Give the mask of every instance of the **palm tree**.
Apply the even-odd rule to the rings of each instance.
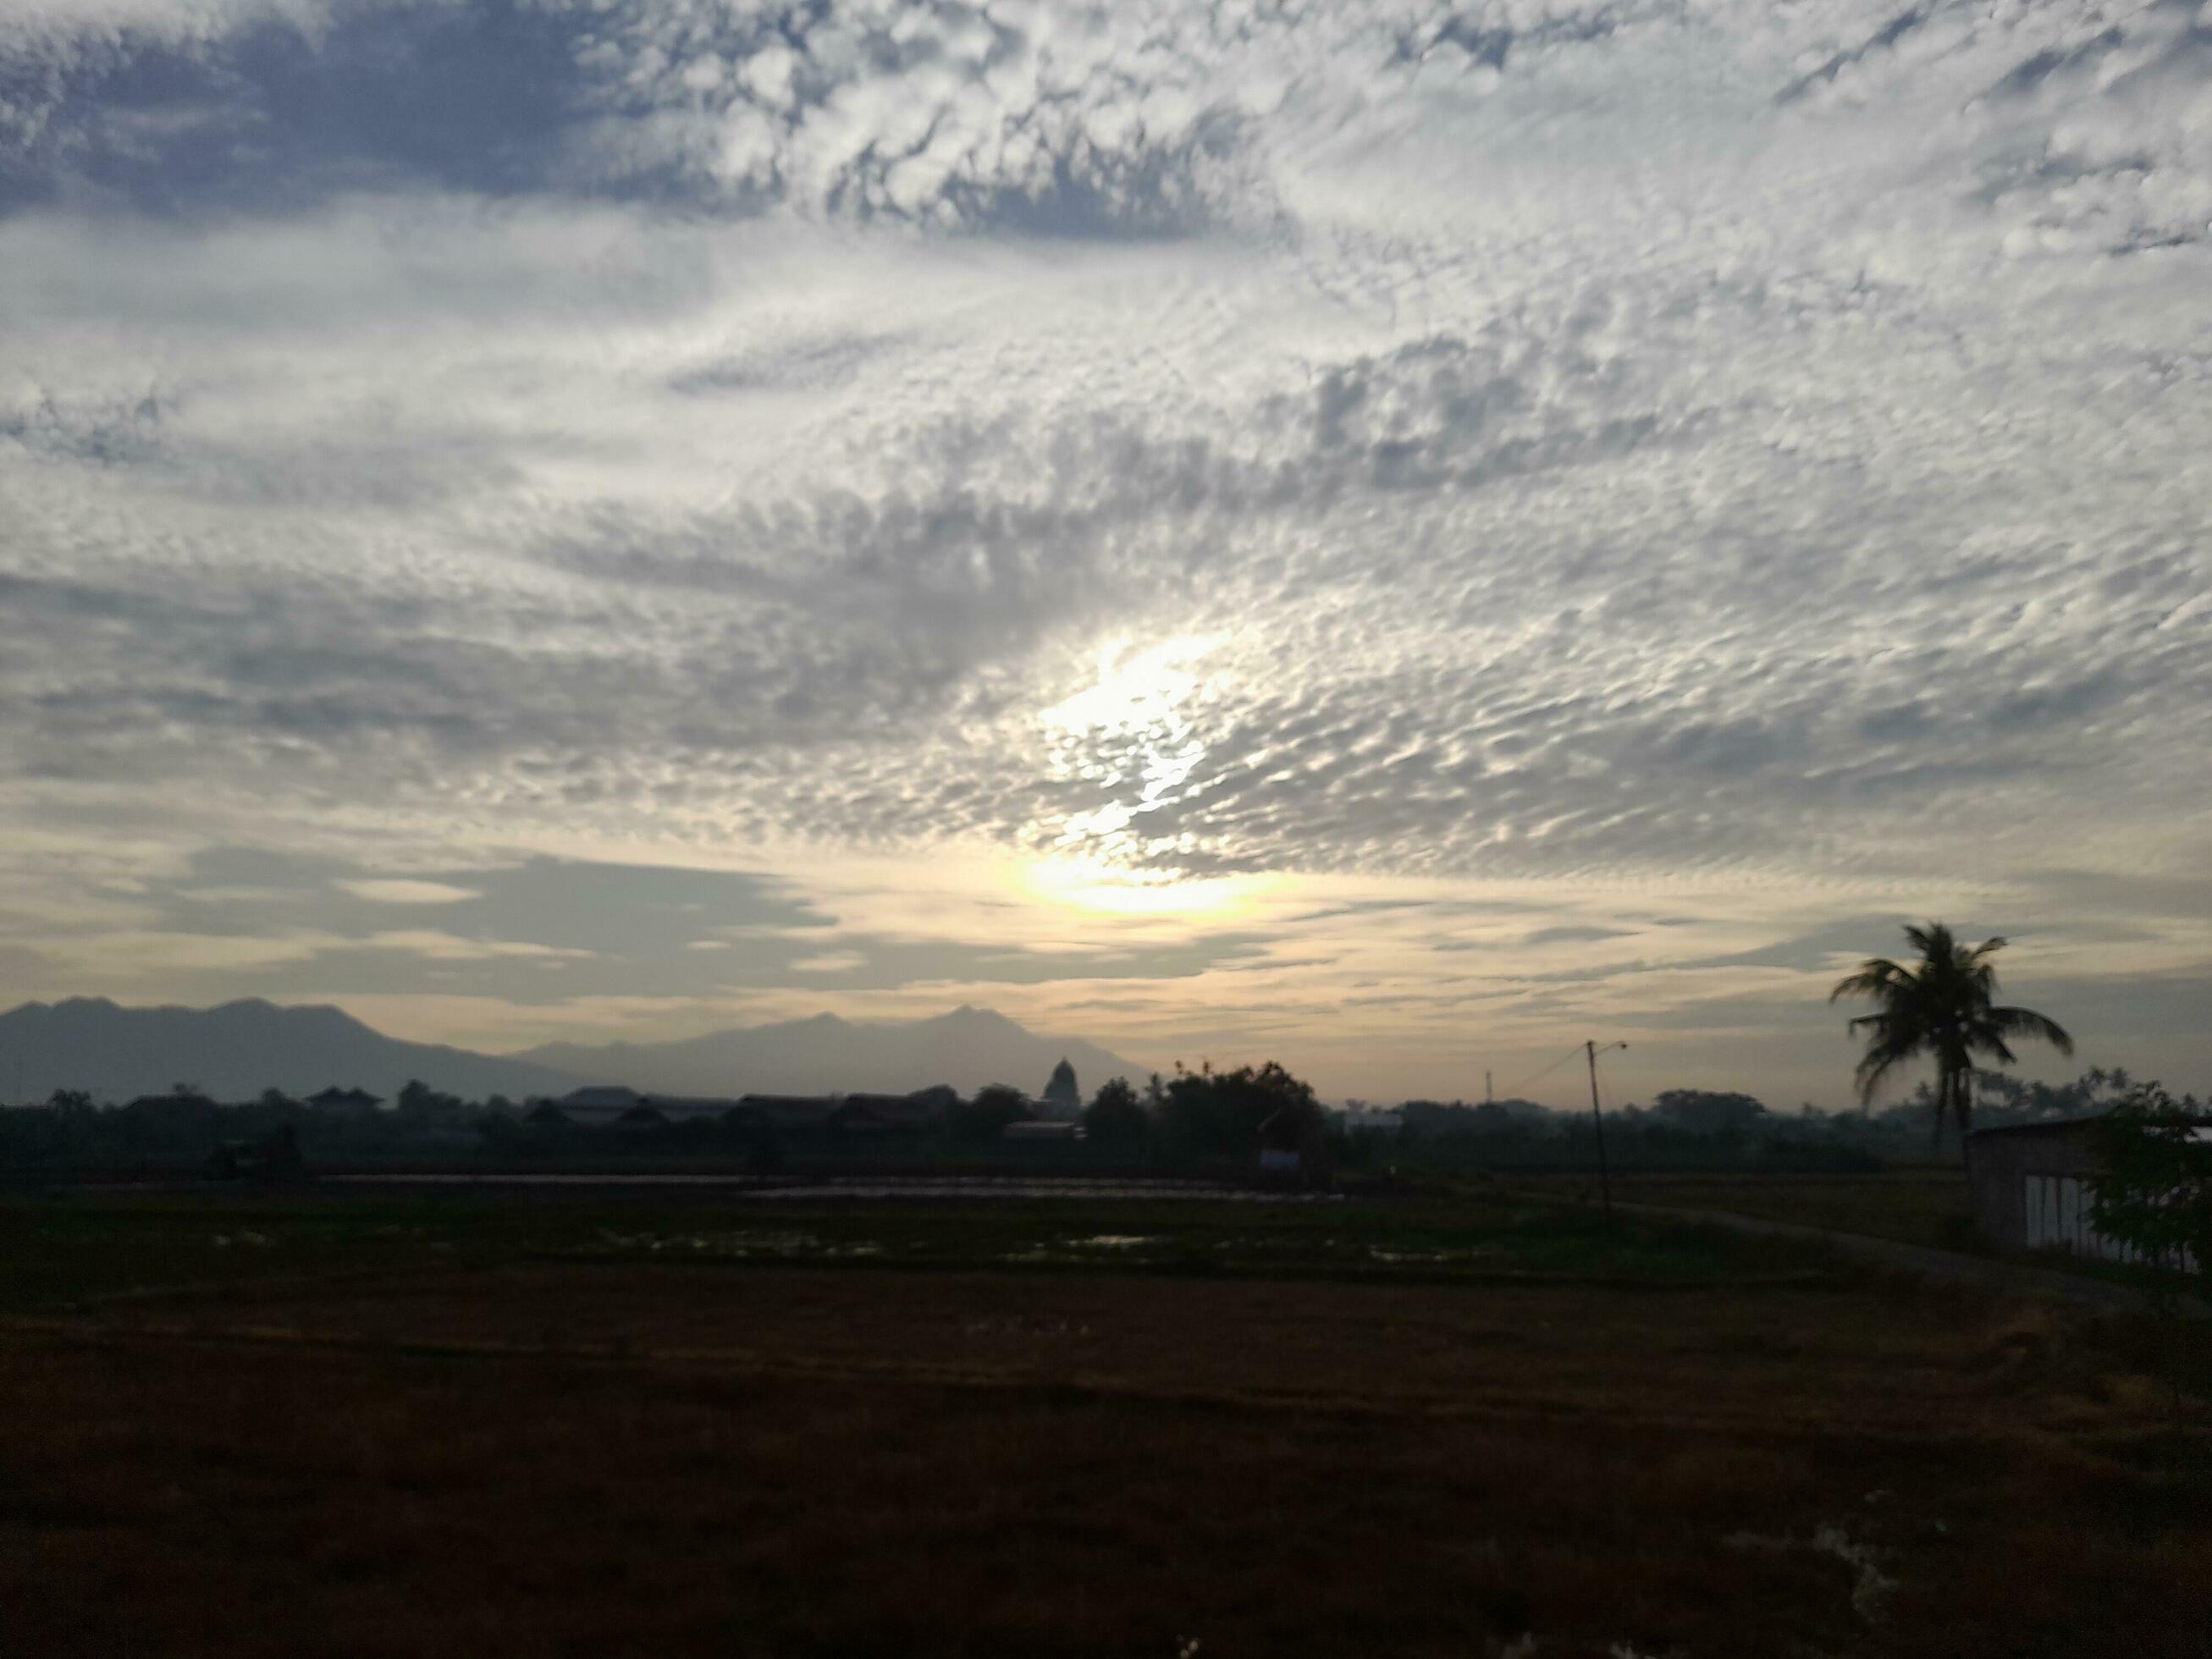
[[[1869,1106],[1886,1076],[1899,1065],[1925,1054],[1936,1059],[1935,1134],[1939,1146],[1947,1114],[1954,1117],[1962,1137],[1971,1127],[1972,1071],[1977,1055],[2009,1065],[2015,1058],[2006,1039],[2027,1036],[2043,1039],[2069,1056],[2075,1048],[2069,1034],[2047,1017],[2025,1008],[1996,1006],[1996,977],[1990,958],[2007,944],[2000,936],[1968,949],[1942,923],[1904,929],[1920,961],[1909,968],[1885,958],[1870,958],[1834,986],[1829,1001],[1852,995],[1874,998],[1881,1011],[1850,1020],[1848,1030],[1865,1036],[1867,1047],[1855,1073],[1862,1103]]]

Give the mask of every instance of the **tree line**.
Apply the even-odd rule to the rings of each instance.
[[[0,1163],[11,1166],[195,1164],[222,1144],[255,1141],[289,1127],[310,1161],[607,1154],[612,1152],[752,1158],[854,1149],[832,1131],[777,1135],[710,1120],[672,1122],[622,1135],[532,1119],[530,1106],[499,1097],[472,1102],[416,1081],[388,1103],[317,1106],[270,1089],[250,1102],[219,1103],[190,1085],[105,1108],[79,1091],[60,1091],[44,1106],[0,1110]],[[1251,1161],[1263,1142],[1340,1167],[1528,1170],[1594,1167],[1596,1127],[1589,1111],[1557,1111],[1522,1098],[1477,1103],[1414,1098],[1385,1113],[1329,1111],[1306,1081],[1271,1062],[1226,1070],[1182,1068],[1136,1083],[1117,1076],[1101,1085],[1079,1110],[1084,1144],[1062,1156],[1169,1166]],[[1890,1161],[1923,1159],[1936,1091],[1926,1082],[1895,1104],[1839,1112],[1776,1111],[1748,1092],[1677,1089],[1605,1113],[1607,1153],[1617,1167],[1871,1170]],[[1974,1074],[1980,1127],[2102,1115],[2128,1097],[2136,1082],[2124,1068],[2091,1069],[2069,1083],[2026,1082],[1996,1072]],[[995,1085],[963,1097],[947,1087],[928,1091],[937,1108],[898,1144],[902,1151],[973,1157],[999,1143],[1007,1126],[1031,1118],[1036,1105],[1018,1090]],[[2199,1109],[2185,1097],[2176,1109]]]
[[[191,1166],[228,1146],[256,1146],[283,1131],[312,1164],[402,1158],[461,1159],[636,1154],[730,1157],[772,1164],[782,1157],[884,1148],[970,1157],[1000,1142],[1007,1127],[1032,1118],[1036,1104],[1015,1088],[992,1085],[967,1097],[944,1085],[906,1097],[925,1107],[911,1127],[885,1136],[842,1132],[831,1114],[818,1126],[766,1127],[741,1111],[668,1121],[645,1121],[618,1133],[569,1121],[556,1102],[471,1101],[410,1080],[388,1104],[362,1095],[319,1105],[270,1089],[250,1102],[219,1102],[189,1083],[113,1106],[98,1105],[83,1091],[58,1091],[43,1106],[0,1109],[0,1166]],[[1210,1067],[1150,1079],[1141,1089],[1121,1077],[1108,1081],[1080,1110],[1084,1153],[1103,1159],[1189,1163],[1249,1159],[1263,1138],[1309,1147],[1327,1132],[1327,1119],[1310,1085],[1273,1063],[1218,1073]]]

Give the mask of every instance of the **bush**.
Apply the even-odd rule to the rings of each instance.
[[[1142,1144],[1147,1137],[1151,1122],[1133,1088],[1126,1079],[1115,1078],[1102,1086],[1084,1114],[1083,1120],[1086,1138],[1102,1146],[1127,1147]]]
[[[2137,1251],[2148,1262],[2192,1269],[2197,1291],[2212,1300],[2212,1142],[2199,1137],[2206,1126],[2154,1082],[2136,1085],[2120,1103],[2094,1124],[2095,1148],[2103,1173],[2093,1182],[2091,1218],[2098,1232]]]
[[[975,1145],[997,1139],[1009,1124],[1028,1120],[1031,1115],[1026,1097],[1009,1085],[986,1085],[972,1100],[960,1103],[947,1112],[945,1121],[945,1139],[956,1145]]]

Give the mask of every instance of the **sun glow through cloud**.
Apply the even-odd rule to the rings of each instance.
[[[1048,737],[1051,775],[1056,781],[1089,783],[1108,797],[1102,805],[1066,815],[1056,842],[1109,862],[1149,850],[1134,826],[1139,817],[1172,802],[1208,751],[1195,726],[1196,708],[1213,688],[1199,666],[1220,644],[1218,635],[1188,635],[1142,649],[1118,639],[1101,650],[1095,684],[1042,711],[1039,720]]]
[[[1128,917],[1170,918],[1218,922],[1246,914],[1268,884],[1263,878],[1242,876],[1184,880],[1133,872],[1097,860],[1077,857],[1053,857],[1033,861],[1026,870],[1026,882],[1030,892],[1051,903],[1083,910]]]
[[[1067,733],[1134,734],[1177,724],[1181,708],[1202,683],[1198,665],[1221,644],[1218,635],[1194,635],[1174,639],[1139,650],[1125,638],[1115,640],[1100,650],[1097,679],[1091,686],[1044,710],[1041,718],[1048,729]]]

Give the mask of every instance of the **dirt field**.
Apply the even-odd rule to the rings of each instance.
[[[1202,1215],[1111,1232],[1094,1211],[1043,1206],[1009,1218],[848,1212],[706,1226],[697,1213],[462,1215],[445,1237],[426,1213],[177,1206],[8,1213],[17,1264],[105,1237],[107,1267],[12,1280],[0,1357],[0,1594],[13,1654],[1289,1655],[2203,1655],[2212,1621],[2212,1458],[2172,1431],[2138,1332],[1700,1241],[1657,1275],[1634,1271],[1654,1235],[1595,1243],[1567,1218],[1407,1212],[1316,1218]],[[1283,1249],[1252,1271],[1192,1273],[1188,1250],[1240,1229]],[[1408,1282],[1296,1270],[1287,1240],[1322,1257],[1364,1228],[1364,1259]],[[1437,1280],[1437,1257],[1461,1239],[1474,1261],[1519,1235],[1518,1273]],[[1030,1235],[1139,1260],[1024,1261]],[[183,1228],[228,1241],[202,1254],[259,1265],[209,1282]],[[704,1237],[752,1238],[762,1250],[655,1248]],[[763,1243],[804,1235],[818,1249],[792,1266]],[[979,1236],[996,1267],[943,1265]]]

